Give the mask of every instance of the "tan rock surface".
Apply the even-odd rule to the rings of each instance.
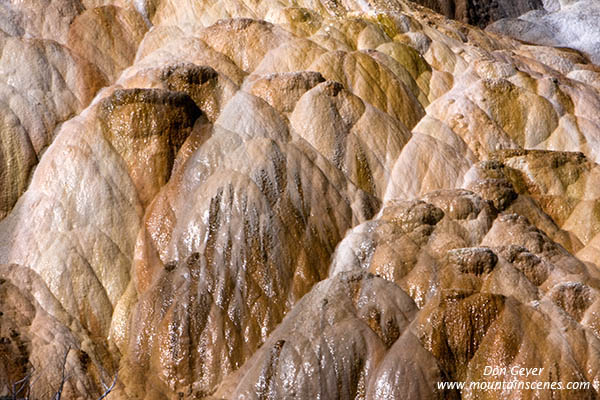
[[[599,181],[600,93],[595,79],[600,69],[574,50],[525,44],[446,18],[406,1],[291,1],[192,0],[46,1],[44,19],[31,1],[0,4],[0,358],[0,396],[9,395],[9,385],[29,375],[32,393],[44,399],[55,394],[63,359],[68,378],[62,398],[99,398],[118,370],[118,382],[109,398],[132,399],[226,398],[236,399],[399,399],[593,399],[600,393],[600,244]],[[587,389],[574,391],[522,390],[507,392],[438,389],[439,381],[487,381],[484,366],[509,367],[545,368],[541,376],[526,380],[591,382]]]

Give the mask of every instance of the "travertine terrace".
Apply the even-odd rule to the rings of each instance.
[[[98,399],[117,376],[108,399],[374,399],[599,399],[600,390],[600,72],[600,9],[590,0],[471,1],[331,0],[17,0],[0,2],[0,396],[9,396],[13,382],[26,382],[31,399],[53,399],[65,372],[62,399]],[[585,390],[526,390],[494,391],[439,389],[437,382],[495,380],[484,369],[513,367],[542,368],[541,375],[522,378],[529,381],[590,382]]]

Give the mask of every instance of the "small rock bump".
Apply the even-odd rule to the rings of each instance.
[[[479,180],[470,185],[469,189],[479,194],[482,198],[491,202],[498,211],[503,211],[510,206],[514,200],[519,196],[514,189],[512,184],[506,179],[492,179]]]
[[[498,261],[497,255],[489,248],[478,247],[476,248],[462,248],[450,250],[447,254],[449,263],[456,265],[460,272],[465,273],[478,275],[490,273],[495,267]]]
[[[592,304],[595,299],[594,293],[592,291],[588,286],[580,282],[568,282],[557,285],[553,288],[549,294],[550,299],[557,305],[564,310],[576,320],[580,321],[588,307]]]
[[[173,271],[176,267],[177,265],[177,261],[170,261],[164,265],[164,269],[168,272],[169,272]]]

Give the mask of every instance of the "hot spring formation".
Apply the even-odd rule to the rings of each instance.
[[[421,0],[419,4],[403,0],[25,0],[0,3],[0,398],[51,399],[60,388],[62,399],[98,399],[110,389],[108,400],[211,399],[470,399],[596,399],[600,397],[600,30],[600,5],[594,0]],[[580,389],[519,388],[490,390],[439,386],[444,382],[491,382],[513,380],[525,382],[587,383]]]

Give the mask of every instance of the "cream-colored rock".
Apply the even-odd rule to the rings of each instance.
[[[326,273],[329,256],[347,228],[374,213],[376,201],[354,187],[340,172],[306,144],[275,141],[259,136],[253,138],[235,135],[216,126],[210,139],[190,158],[157,198],[146,217],[146,225],[136,249],[135,276],[140,300],[133,310],[126,364],[131,371],[125,378],[131,385],[131,393],[157,390],[167,394],[182,389],[210,393],[223,376],[240,367],[262,343],[295,302]],[[191,324],[180,339],[182,354],[205,354],[184,368],[178,357],[164,356],[162,340],[169,340],[172,324]],[[150,318],[148,313],[157,304],[171,304]],[[161,376],[161,381],[143,380],[143,371]],[[199,278],[197,283],[177,284],[195,276]],[[194,314],[207,316],[201,320],[190,319]],[[213,339],[215,333],[232,340]],[[198,304],[199,296],[206,300]],[[197,199],[189,204],[189,197]],[[188,313],[189,306],[196,312]]]
[[[236,377],[239,383],[234,393],[217,392],[217,396],[255,399],[267,397],[286,399],[330,396],[336,398],[347,398],[364,397],[367,385],[372,380],[376,368],[385,352],[403,333],[416,311],[414,303],[400,288],[382,279],[366,273],[349,273],[335,276],[316,285],[311,292],[300,301],[258,352],[242,369]],[[313,324],[305,323],[313,320]]]
[[[600,156],[600,92],[594,80],[599,70],[577,51],[527,44],[449,20],[407,0],[374,1],[117,0],[43,1],[44,14],[29,0],[0,4],[0,264],[0,355],[8,361],[0,366],[0,384],[9,384],[34,371],[36,393],[54,393],[61,361],[68,348],[65,398],[97,398],[118,369],[118,382],[110,396],[121,399],[238,398],[481,399],[596,398],[599,392],[600,239],[598,167]],[[438,389],[437,381],[487,381],[484,366],[545,368],[539,380],[592,382],[590,387],[576,391],[518,390],[511,392]],[[490,19],[479,5],[458,11]]]
[[[355,271],[367,270],[397,284],[411,296],[420,309],[409,327],[383,359],[374,378],[369,384],[368,398],[391,398],[407,391],[412,399],[425,394],[431,398],[498,398],[490,393],[473,388],[461,394],[434,390],[435,385],[423,385],[423,378],[477,381],[493,379],[484,375],[484,366],[511,366],[529,363],[544,365],[543,380],[560,374],[564,382],[580,380],[593,382],[599,372],[597,368],[581,369],[599,356],[596,347],[576,344],[581,340],[597,343],[599,338],[587,329],[597,326],[597,316],[591,317],[598,290],[596,282],[597,269],[588,267],[531,225],[524,217],[506,213],[498,214],[491,204],[467,191],[445,191],[428,194],[420,201],[388,203],[375,219],[357,227],[338,245],[330,273],[330,279]],[[595,389],[565,392],[561,398],[586,398],[593,395]],[[530,398],[551,396],[548,391],[519,390],[520,395]],[[555,363],[566,352],[572,355],[568,362]],[[404,381],[409,388],[402,391],[393,384]],[[556,331],[557,335],[547,335],[548,329]]]
[[[402,123],[343,89],[342,85],[336,82],[328,81],[315,87],[300,98],[290,118],[290,122],[293,133],[298,135],[309,143],[345,174],[360,188],[379,197],[383,194],[395,160],[404,145],[408,141],[410,134]],[[312,115],[314,118],[306,119],[305,115]],[[321,110],[328,110],[324,114]]]
[[[116,6],[108,5],[87,10],[75,18],[69,29],[67,45],[74,52],[97,66],[109,82],[113,82],[121,71],[132,63],[139,43],[146,31],[147,27],[142,17],[136,12]]]
[[[386,67],[367,54],[360,52],[347,53],[338,51],[324,54],[312,63],[309,69],[319,71],[326,79],[338,82],[354,94],[404,123],[410,130],[424,114],[415,93],[410,92],[401,80]]]
[[[26,1],[8,2],[2,5],[0,15],[0,25],[3,31],[12,36],[17,37],[32,37],[52,40],[61,43],[65,45],[70,24],[80,14],[85,11],[86,6],[82,0],[44,0],[40,1],[24,0]],[[38,12],[41,10],[45,11],[42,13]]]
[[[0,369],[0,382],[5,390],[11,390],[31,396],[49,397],[58,392],[63,373],[70,378],[64,381],[63,396],[75,399],[84,399],[93,396],[100,396],[103,391],[102,385],[111,383],[116,370],[115,359],[108,354],[100,342],[93,343],[73,318],[67,315],[37,274],[28,268],[12,264],[0,266],[0,319],[1,323],[0,334],[1,348],[0,352],[4,361]]]
[[[3,359],[9,363],[3,365],[2,382],[5,388],[14,388],[21,393],[27,393],[31,396],[51,396],[58,391],[64,367],[65,381],[62,396],[75,399],[85,399],[91,396],[100,397],[118,374],[118,357],[113,353],[109,352],[104,343],[96,338],[92,339],[75,318],[66,313],[60,304],[39,276],[29,268],[14,264],[0,265],[1,331]],[[117,382],[116,387],[122,386]]]
[[[3,128],[0,133],[0,219],[8,214],[19,197],[27,187],[33,167],[37,164],[40,155],[54,138],[56,127],[82,110],[91,100],[94,94],[105,82],[95,67],[74,55],[70,50],[55,42],[47,40],[33,39],[26,40],[8,37],[3,40],[0,61],[0,75],[2,79],[0,86],[0,97]]]
[[[598,166],[579,153],[540,151],[521,151],[515,150],[493,153],[494,161],[477,165],[468,174],[466,187],[482,187],[479,183],[481,179],[502,179],[522,197],[509,207],[502,207],[502,209],[513,210],[528,217],[531,221],[568,249],[575,252],[580,250],[590,242],[598,233],[597,203],[600,196],[597,187]],[[531,204],[536,204],[551,218],[532,212]],[[491,194],[490,198],[494,203],[503,202],[501,193]],[[532,198],[528,201],[523,197]]]
[[[36,169],[29,188],[21,198],[10,215],[0,222],[0,257],[3,263],[12,262],[27,266],[37,272],[68,313],[77,319],[96,338],[106,337],[111,321],[112,309],[127,286],[134,243],[142,211],[135,188],[128,174],[126,165],[103,136],[95,121],[80,117],[66,123]]]

